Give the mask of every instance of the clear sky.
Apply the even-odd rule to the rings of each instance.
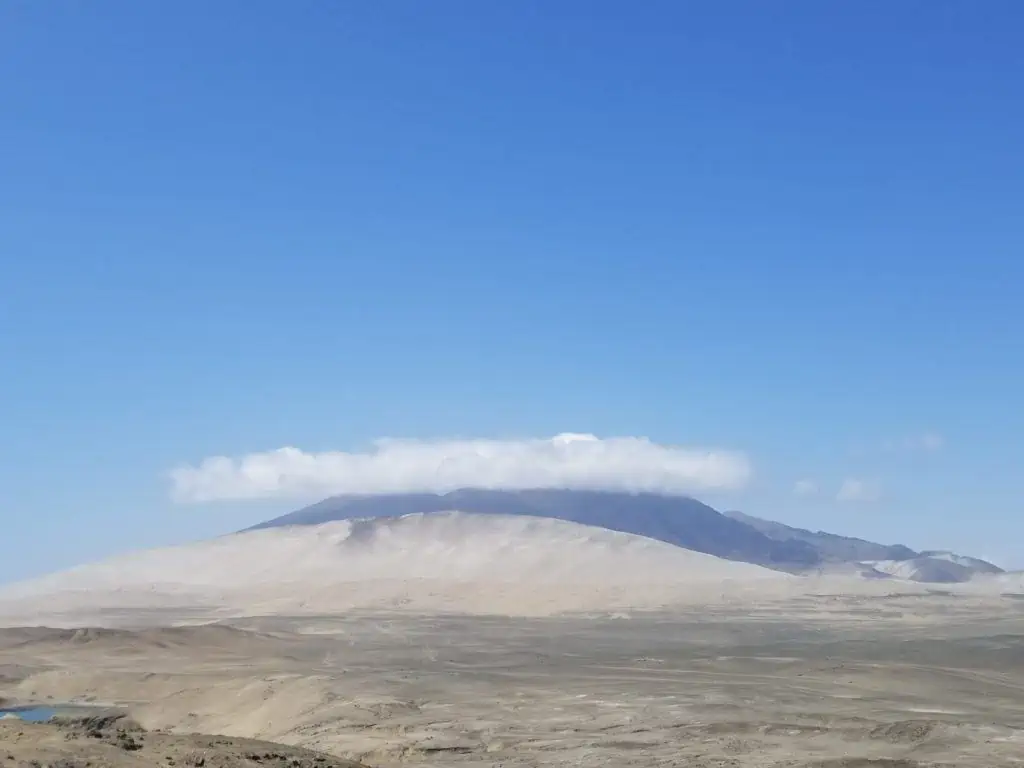
[[[519,440],[575,432],[737,452],[749,462],[749,477],[704,495],[712,503],[801,525],[925,547],[946,547],[1024,567],[1024,407],[1024,47],[1024,5],[1018,1],[868,0],[854,3],[702,1],[337,2],[258,0],[90,3],[10,1],[0,6],[0,581],[24,577],[124,550],[220,534],[300,505],[306,498],[175,500],[169,472],[217,456],[237,457],[292,446],[306,453],[370,451],[375,438]]]

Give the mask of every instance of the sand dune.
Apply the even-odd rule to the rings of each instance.
[[[1024,594],[1024,571],[1011,571],[999,574],[984,574],[975,577],[969,584],[965,585],[965,590],[975,594],[1010,595],[1019,595]]]
[[[785,578],[780,573],[758,566],[691,551],[652,539],[554,519],[450,512],[336,522],[316,526],[250,531],[183,546],[142,551],[58,573],[12,588],[11,592],[37,593],[70,587],[78,589],[181,588],[185,593],[198,588],[229,588],[300,582],[318,585],[386,579],[441,579],[459,581],[492,581],[578,583],[611,583],[702,582],[732,579]]]
[[[188,545],[137,552],[19,584],[0,591],[0,614],[23,613],[44,597],[52,610],[193,606],[241,611],[332,610],[371,606],[480,611],[512,614],[657,605],[682,599],[700,599],[761,584],[790,582],[794,577],[752,564],[730,561],[647,538],[554,519],[447,512],[326,523],[322,525],[249,531]]]
[[[972,568],[949,558],[924,556],[905,560],[892,560],[870,561],[864,563],[879,572],[900,579],[931,583],[960,583],[968,581],[977,574]]]
[[[747,604],[806,595],[883,595],[923,593],[928,586],[897,578],[866,578],[860,571],[794,576],[744,562],[731,561],[645,537],[550,518],[442,512],[247,531],[183,546],[142,551],[87,565],[0,590],[0,625],[47,624],[63,627],[141,625],[174,617],[182,623],[261,615],[336,614],[360,610],[486,614],[516,616],[629,611],[741,602]],[[926,564],[956,569],[956,564],[935,560]]]

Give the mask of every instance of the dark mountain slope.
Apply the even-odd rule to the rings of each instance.
[[[736,511],[726,511],[724,515],[751,526],[775,541],[799,541],[807,543],[816,549],[823,559],[837,561],[903,560],[916,557],[918,553],[903,545],[885,545],[853,537],[848,537],[821,531],[815,532],[752,516]]]
[[[744,522],[732,519],[692,498],[643,493],[635,494],[614,492],[553,490],[499,491],[464,489],[445,494],[405,494],[370,496],[338,496],[261,524],[254,528],[317,524],[334,520],[456,510],[463,512],[551,517],[654,538],[686,548],[730,559],[745,561],[787,570],[798,570],[817,565],[822,560],[814,547],[802,541],[776,541]]]

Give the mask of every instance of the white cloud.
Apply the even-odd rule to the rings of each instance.
[[[935,453],[943,449],[946,444],[945,438],[940,434],[934,431],[927,431],[921,433],[887,440],[882,443],[882,448],[887,451]]]
[[[817,485],[813,480],[807,479],[803,479],[794,483],[793,492],[796,496],[806,497],[816,495],[819,489]]]
[[[933,432],[929,432],[923,434],[918,437],[918,445],[924,450],[930,452],[938,451],[945,447],[945,438],[940,434]]]
[[[836,497],[838,501],[845,502],[869,502],[878,500],[880,497],[880,489],[877,484],[866,480],[851,478],[847,478],[841,485]]]
[[[750,463],[741,452],[662,445],[637,437],[598,438],[594,436],[565,433],[549,439],[507,440],[439,440],[383,439],[375,442],[373,451],[360,453],[336,451],[310,454],[291,447],[234,458],[220,456],[207,458],[196,466],[181,466],[170,473],[176,500],[198,502],[215,500],[293,497],[346,493],[443,492],[465,487],[492,489],[559,488],[683,493],[743,487],[751,473]]]

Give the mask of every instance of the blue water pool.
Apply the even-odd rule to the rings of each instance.
[[[24,707],[0,708],[0,717],[10,714],[15,716],[23,720],[33,722],[44,722],[49,720],[56,716],[59,712],[57,708],[50,706],[26,706]]]

